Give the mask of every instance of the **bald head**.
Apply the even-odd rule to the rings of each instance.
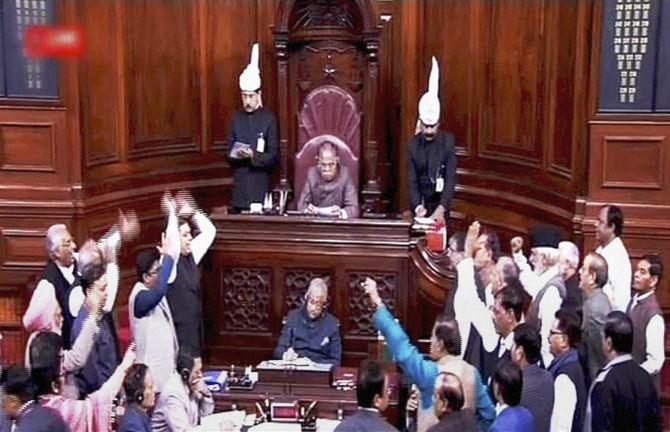
[[[339,159],[336,147],[330,142],[327,141],[320,145],[317,155],[317,166],[320,176],[326,181],[331,181],[336,176]]]
[[[455,373],[443,372],[436,377],[434,392],[435,400],[434,408],[436,416],[440,419],[446,415],[452,412],[461,410],[464,404],[464,393],[461,381]]]

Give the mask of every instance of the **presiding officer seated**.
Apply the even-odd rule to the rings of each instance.
[[[340,365],[342,352],[341,340],[339,330],[339,322],[333,315],[326,311],[326,306],[328,295],[328,289],[324,279],[316,278],[311,280],[302,306],[288,313],[277,347],[274,351],[274,358],[289,361],[296,360],[300,357],[305,357],[317,363],[328,363],[336,367]]]
[[[359,209],[357,192],[347,167],[341,166],[336,146],[330,142],[326,141],[319,146],[316,167],[309,168],[306,179],[297,203],[299,211],[313,215],[345,219],[358,217]]]

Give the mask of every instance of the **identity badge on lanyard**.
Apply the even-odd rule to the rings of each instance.
[[[442,193],[442,192],[444,188],[444,179],[443,175],[444,165],[443,165],[437,170],[436,177],[436,181],[435,192],[438,193]]]
[[[265,149],[265,141],[263,133],[259,133],[257,141],[257,145],[256,150],[258,153],[263,153]]]

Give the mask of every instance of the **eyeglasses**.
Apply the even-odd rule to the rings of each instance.
[[[326,306],[327,302],[328,301],[323,300],[319,300],[313,299],[310,298],[308,301],[309,304],[317,308],[323,308]]]

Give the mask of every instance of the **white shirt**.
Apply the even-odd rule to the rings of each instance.
[[[454,304],[456,318],[459,325],[459,331],[462,331],[461,338],[462,353],[464,352],[471,323],[476,328],[482,338],[483,345],[487,352],[493,352],[498,345],[500,337],[497,333],[492,319],[491,312],[484,302],[480,300],[477,294],[474,273],[474,263],[472,258],[466,258],[459,263],[457,267],[458,277],[458,290],[455,297]]]
[[[204,213],[199,211],[194,214],[193,218],[197,227],[200,230],[200,234],[193,239],[190,246],[193,257],[197,266],[215,239],[216,233],[216,227]]]
[[[507,407],[508,409],[508,405],[504,403],[497,403],[495,409],[496,413],[496,417],[500,415]]]
[[[539,305],[539,312],[541,343],[541,354],[545,366],[550,365],[553,360],[553,356],[550,351],[549,341],[548,339],[551,327],[554,320],[556,311],[560,308],[563,301],[557,288],[551,285],[546,291]],[[513,253],[514,260],[517,264],[520,270],[519,278],[527,293],[534,299],[545,285],[551,280],[560,274],[558,265],[551,267],[540,275],[537,275],[531,268],[525,256],[521,252]]]
[[[559,374],[555,380],[554,385],[554,404],[551,419],[551,432],[567,432],[571,431],[574,413],[577,401],[576,389],[570,378],[565,374]]]
[[[539,305],[540,332],[541,340],[541,353],[545,366],[550,365],[554,358],[550,351],[549,337],[552,324],[555,318],[555,314],[561,307],[563,300],[560,295],[558,288],[554,286],[550,286],[545,293]],[[545,285],[559,274],[559,270],[558,266],[554,266],[539,276],[538,280]]]
[[[652,317],[648,323],[645,331],[646,335],[646,359],[640,366],[644,369],[651,375],[659,373],[663,365],[665,358],[664,346],[665,332],[665,327],[663,318],[659,313]],[[641,296],[635,295],[631,308],[631,312],[635,308],[638,302],[645,299],[655,292],[652,291]]]
[[[603,290],[610,300],[613,309],[625,312],[631,297],[632,269],[628,253],[621,239],[617,237],[605,246],[596,248],[596,253],[601,254],[606,261],[608,266],[608,281]]]
[[[511,351],[514,344],[514,333],[512,330],[507,336],[503,338],[499,337],[500,339],[500,346],[498,354],[498,358],[502,358],[506,351]]]

